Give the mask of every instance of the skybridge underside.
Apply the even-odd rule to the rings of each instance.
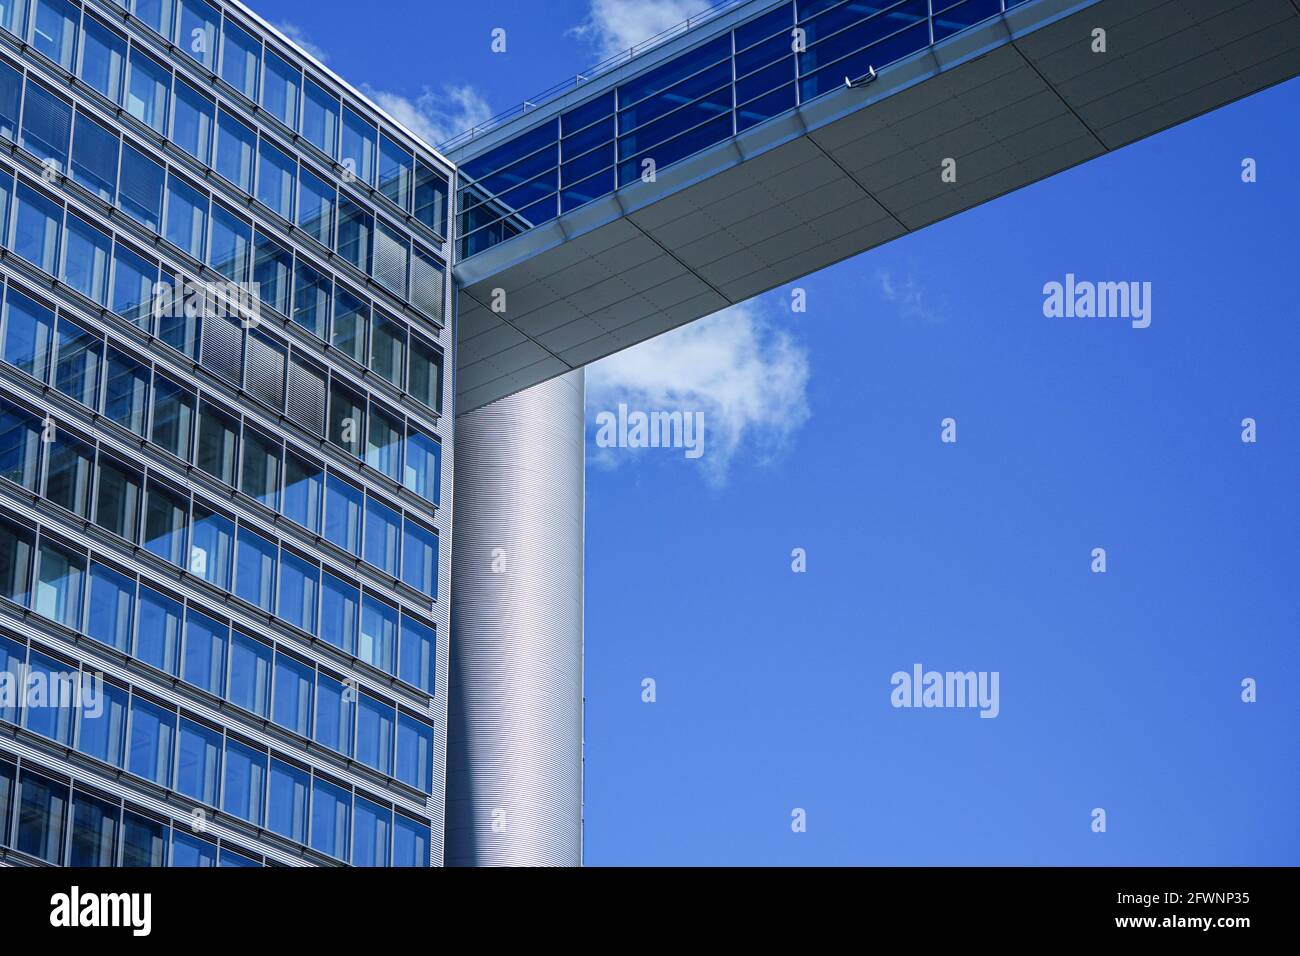
[[[532,386],[1187,120],[1300,74],[1300,8],[1295,0],[1046,0],[1016,10],[884,71],[864,88],[839,90],[665,170],[651,183],[637,183],[464,261],[457,268],[459,298],[457,412],[465,412]],[[948,159],[955,160],[955,182],[941,174]],[[1105,52],[1096,52],[1099,29],[1104,30]]]

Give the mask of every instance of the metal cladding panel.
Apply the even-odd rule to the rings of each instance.
[[[452,638],[449,685],[446,856],[447,865],[581,865],[582,842],[584,431],[584,372],[580,369],[462,415],[457,419],[455,484],[456,520],[452,562]]]
[[[456,265],[462,313],[476,318],[461,328],[460,409],[471,409],[645,340],[1160,131],[1300,73],[1300,0],[1035,0],[881,70],[878,80],[859,90],[839,89],[660,171],[657,183],[634,183]],[[958,162],[956,183],[940,179],[940,164],[950,156]],[[1108,53],[1092,52],[1093,30],[1106,29]],[[503,311],[487,308],[498,290],[505,295]]]

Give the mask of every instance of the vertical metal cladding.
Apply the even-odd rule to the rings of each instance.
[[[582,837],[584,454],[584,372],[579,370],[467,413],[456,420],[455,523],[453,540],[451,673],[449,690],[446,861],[448,865],[581,865]]]

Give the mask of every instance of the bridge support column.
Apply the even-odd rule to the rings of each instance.
[[[459,416],[456,423],[447,789],[446,858],[447,865],[581,865],[582,853],[584,438],[584,372],[578,370]]]

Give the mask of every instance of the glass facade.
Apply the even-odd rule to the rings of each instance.
[[[1027,0],[792,0],[745,21],[460,164],[458,184],[458,247],[463,259],[642,179],[648,170],[658,171],[843,86],[847,77],[854,79],[907,57]]]
[[[445,662],[449,616],[438,582],[450,564],[441,447],[452,438],[448,417],[450,166],[241,5],[193,0],[0,1],[0,281],[0,692],[0,840],[0,859],[95,866],[404,865],[440,863],[446,706],[436,673]]]

